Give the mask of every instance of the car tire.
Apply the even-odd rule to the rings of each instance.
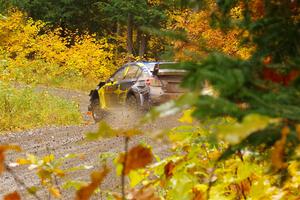
[[[136,99],[135,95],[131,94],[127,97],[126,101],[126,105],[130,108],[135,110],[139,110],[139,106],[137,98]]]
[[[139,102],[139,99],[134,95],[132,94],[128,96],[126,100],[126,108],[125,108],[127,111],[127,118],[132,121],[132,124],[135,120],[137,122],[144,114],[144,112]]]
[[[92,116],[95,122],[98,122],[104,119],[105,115],[105,111],[104,110],[100,108],[99,103],[99,99],[97,103],[96,100],[92,102],[90,107],[91,107]]]

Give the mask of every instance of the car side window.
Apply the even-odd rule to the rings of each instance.
[[[127,71],[125,78],[126,79],[132,79],[136,78],[140,75],[141,71],[140,67],[139,67],[135,65],[130,65],[126,71]]]
[[[124,79],[125,77],[125,73],[126,73],[125,69],[127,68],[121,68],[121,69],[117,71],[115,75],[113,77],[114,81],[119,81]]]

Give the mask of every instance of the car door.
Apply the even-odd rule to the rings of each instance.
[[[134,64],[129,64],[131,65],[126,66],[125,72],[125,77],[124,79],[120,81],[120,92],[118,97],[119,101],[120,104],[124,104],[126,100],[127,94],[128,92],[131,88],[136,82],[138,78],[142,71],[141,71],[140,67]]]
[[[104,92],[105,102],[106,107],[111,107],[115,106],[119,104],[119,93],[121,92],[120,89],[120,84],[125,78],[127,67],[125,66],[121,68],[108,80],[103,88]]]

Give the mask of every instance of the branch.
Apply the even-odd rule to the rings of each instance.
[[[128,148],[129,138],[127,135],[125,138],[125,145],[124,150],[125,152],[123,166],[121,179],[122,191],[122,199],[125,200],[126,200],[125,195],[125,176],[126,164],[127,160]]]
[[[219,158],[214,164],[212,170],[210,174],[209,179],[208,187],[206,193],[207,198],[205,199],[209,199],[210,197],[210,191],[213,184],[213,176],[218,163],[219,163]]]

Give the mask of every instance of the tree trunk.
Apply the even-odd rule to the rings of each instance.
[[[135,48],[135,52],[139,52],[140,45],[141,43],[142,33],[140,29],[139,28],[135,29],[137,30],[136,35]]]
[[[116,26],[116,30],[117,42],[118,40],[118,39],[121,34],[121,24],[120,24],[118,19]],[[119,48],[118,44],[115,51],[116,59],[119,57]]]
[[[139,48],[139,55],[140,57],[144,57],[146,53],[148,40],[149,40],[149,35],[148,35],[144,33],[142,34],[141,35],[141,40]]]
[[[133,40],[133,19],[132,14],[129,13],[128,15],[127,24],[127,49],[128,53],[134,55]]]

